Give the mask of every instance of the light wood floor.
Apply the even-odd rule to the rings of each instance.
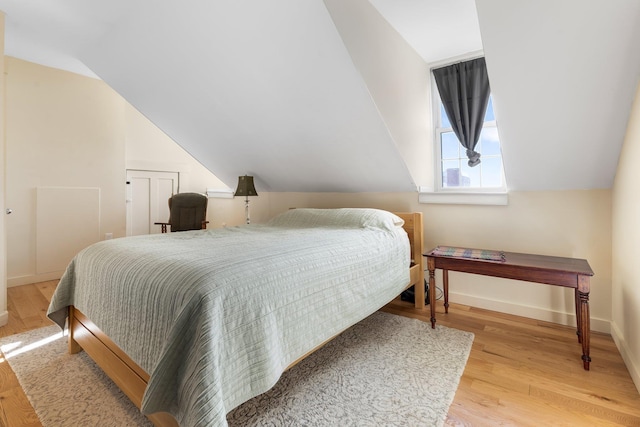
[[[591,371],[584,371],[580,360],[581,350],[573,328],[460,305],[452,304],[448,316],[438,305],[438,324],[473,332],[475,340],[463,377],[448,415],[447,425],[486,426],[508,425],[519,426],[640,426],[640,396],[610,336],[592,332],[591,345]],[[46,309],[57,282],[53,281],[8,288],[9,324],[0,328],[1,337],[48,325]],[[41,426],[8,364],[0,358],[0,426],[10,427]],[[407,303],[395,301],[383,310],[428,321],[428,309],[416,310]]]

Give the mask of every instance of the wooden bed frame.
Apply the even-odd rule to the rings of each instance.
[[[141,408],[142,398],[150,377],[144,370],[140,367],[87,317],[72,306],[69,309],[69,352],[73,354],[84,350],[129,398],[137,407]],[[404,220],[404,228],[409,236],[411,251],[410,282],[407,286],[420,285],[415,287],[415,308],[424,308],[425,300],[423,257],[423,231],[422,212],[415,213],[394,213]],[[172,415],[164,412],[147,415],[156,427],[175,427],[179,424]],[[291,364],[287,369],[292,367],[326,343],[325,342]]]

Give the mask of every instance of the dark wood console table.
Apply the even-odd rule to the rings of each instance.
[[[445,256],[434,252],[437,248],[424,254],[427,258],[427,264],[429,275],[429,288],[431,324],[434,329],[436,321],[435,304],[435,269],[443,269],[443,288],[445,313],[448,313],[448,270],[511,279],[567,287],[575,289],[575,306],[576,310],[578,342],[582,344],[582,357],[584,369],[589,371],[590,361],[590,320],[589,305],[590,277],[594,274],[587,261],[583,259],[578,259],[539,255],[504,252],[504,261],[491,261],[482,259]]]

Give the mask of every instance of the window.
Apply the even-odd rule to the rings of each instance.
[[[441,101],[434,81],[432,85],[434,94],[435,125],[436,169],[436,187],[438,191],[495,192],[506,190],[503,168],[500,143],[493,108],[493,101],[490,96],[480,137],[475,150],[481,154],[481,162],[473,167],[469,167],[466,151],[453,131]]]

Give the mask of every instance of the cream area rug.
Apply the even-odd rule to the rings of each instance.
[[[474,334],[440,326],[432,330],[429,323],[381,312],[377,312],[348,330],[285,373],[271,390],[247,402],[229,413],[227,418],[230,426],[443,426],[450,405],[453,399],[471,349]],[[55,325],[0,339],[0,348],[12,368],[44,427],[73,426],[152,426],[149,422],[84,352],[74,355],[67,354],[66,338]]]

